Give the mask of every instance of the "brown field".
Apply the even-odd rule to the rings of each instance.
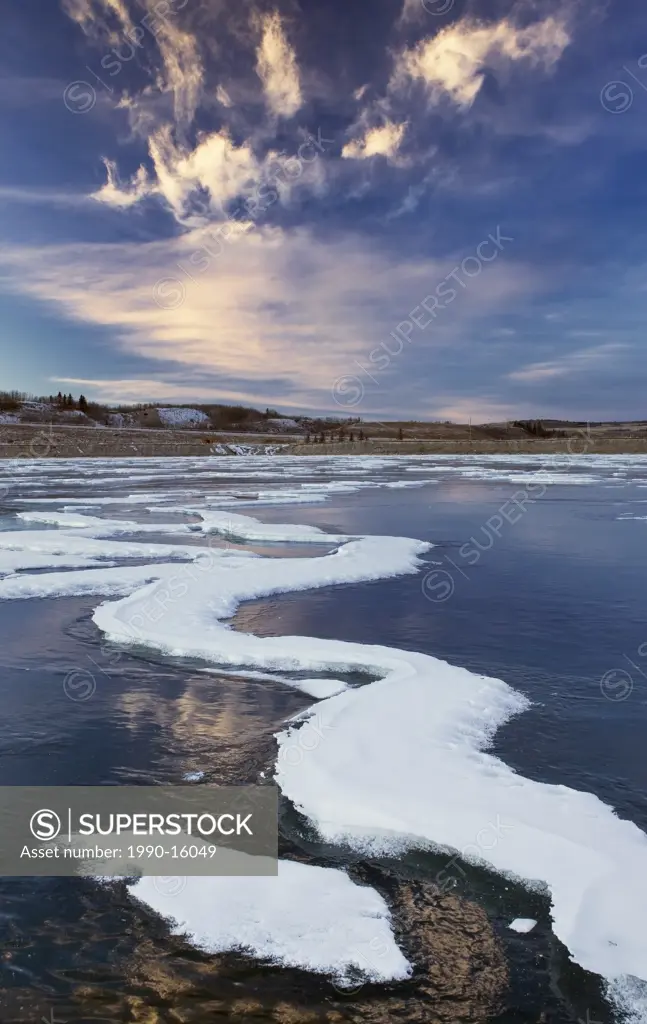
[[[326,443],[305,443],[305,436],[253,433],[229,433],[196,429],[168,429],[102,428],[40,424],[0,425],[0,459],[43,458],[186,456],[212,455],[215,444],[286,445],[280,453],[304,455],[353,454],[485,454],[508,453],[531,454],[647,454],[647,423],[591,424],[542,422],[548,436],[530,436],[526,430],[504,424],[475,425],[426,423],[361,423],[361,428],[368,437],[365,441],[339,440],[337,434],[326,433]],[[357,435],[359,427],[346,426],[346,439],[351,430]],[[397,440],[401,430],[403,439]]]
[[[96,428],[81,426],[42,425],[0,426],[0,459],[27,458],[46,458],[183,456],[210,456],[212,445],[220,443],[252,444],[259,445],[284,443],[295,438],[290,436],[249,434],[225,434],[220,432],[199,430],[108,428]]]

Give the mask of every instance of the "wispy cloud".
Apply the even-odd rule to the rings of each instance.
[[[257,52],[257,72],[262,82],[268,107],[274,114],[288,118],[293,116],[301,106],[302,100],[299,71],[295,53],[288,41],[278,11],[261,18],[262,37]]]
[[[391,90],[403,89],[411,80],[424,83],[432,100],[447,96],[458,106],[464,108],[471,106],[483,84],[486,66],[500,66],[510,62],[526,61],[535,66],[551,67],[560,57],[570,40],[565,25],[553,17],[549,17],[521,29],[507,19],[487,25],[465,18],[445,28],[432,37],[421,41],[412,48],[401,51],[397,58],[391,82]]]
[[[208,252],[214,249],[208,232],[201,229],[161,242],[108,245],[92,244],[12,249],[0,254],[1,276],[16,290],[42,302],[73,320],[111,329],[123,352],[149,360],[149,378],[159,378],[153,366],[176,367],[178,375],[207,375],[244,381],[247,395],[258,395],[272,378],[279,393],[290,393],[293,406],[331,408],[331,384],[344,373],[358,373],[353,359],[365,356],[367,338],[389,340],[391,330],[455,265],[452,259],[413,259],[378,249],[370,239],[349,232],[324,240],[305,229],[259,228],[226,246],[209,264]],[[454,307],[393,367],[396,377],[419,360],[426,347],[446,346],[470,330],[474,319],[509,305],[513,297],[526,294],[533,287],[530,273],[520,264],[499,262],[470,284]],[[156,286],[170,281],[175,289],[172,303],[155,304]],[[199,275],[194,254],[208,265]]]
[[[332,140],[308,136],[292,155],[269,149],[258,159],[249,141],[235,144],[226,128],[201,135],[195,147],[177,142],[172,127],[166,124],[148,137],[149,156],[153,169],[151,174],[142,165],[132,179],[121,184],[115,162],[105,158],[107,181],[91,198],[119,209],[128,208],[148,197],[157,196],[173,215],[178,224],[189,230],[208,223],[228,222],[230,233],[245,231],[278,200],[288,203],[295,188],[305,188],[321,192],[324,176],[321,158]],[[228,206],[235,199],[240,204],[230,210]]]
[[[458,396],[444,396],[429,408],[428,416],[432,419],[462,423],[466,423],[470,421],[474,424],[496,423],[505,422],[523,414],[518,405],[512,402],[506,403],[497,399],[476,394],[472,397]]]
[[[63,0],[63,8],[92,41],[100,45],[115,47],[111,64],[120,65],[131,58],[123,53],[133,53],[142,48],[145,40],[155,40],[161,59],[161,65],[154,73],[154,82],[159,94],[170,93],[173,98],[174,117],[177,124],[187,126],[192,122],[199,101],[204,78],[204,71],[198,42],[194,34],[181,26],[179,19],[180,13],[186,6],[186,0],[140,0],[140,16],[136,18],[131,15],[125,0]],[[130,97],[130,105],[137,106]]]
[[[174,102],[174,111],[176,123],[188,126],[193,120],[202,90],[204,74],[203,67],[196,38],[190,32],[182,30],[176,22],[168,18],[162,18],[156,36],[163,64],[163,70],[158,79],[158,84],[162,92],[168,91],[172,94]],[[154,10],[156,0],[147,0],[150,8]]]
[[[215,95],[218,102],[223,106],[227,108],[231,108],[233,104],[231,97],[222,84],[218,84]]]
[[[146,196],[153,194],[153,188],[149,182],[148,176],[145,168],[141,166],[130,181],[122,185],[119,180],[116,164],[108,159],[104,159],[107,176],[107,181],[100,189],[89,198],[119,209],[128,209]]]
[[[120,404],[132,402],[162,401],[203,403],[215,400],[206,380],[202,384],[188,385],[162,377],[152,378],[147,377],[133,378],[88,378],[51,376],[50,380],[53,384],[80,389],[88,396],[110,404]],[[243,401],[261,403],[267,399],[267,395],[232,390],[220,381],[217,390],[219,400],[237,403]]]
[[[70,207],[80,207],[89,204],[91,197],[81,193],[69,191],[65,191],[49,188],[40,188],[0,185],[0,203],[17,203],[29,205],[40,205]]]
[[[342,157],[349,159],[367,159],[380,154],[390,161],[396,156],[405,133],[406,127],[405,123],[396,124],[388,119],[383,125],[367,129],[364,134],[346,144],[342,150]]]
[[[71,19],[77,23],[90,38],[118,43],[125,33],[132,30],[133,26],[125,0],[62,0],[63,9]]]
[[[605,367],[621,352],[626,349],[627,345],[620,343],[609,343],[575,351],[565,355],[557,360],[532,363],[508,374],[507,379],[525,382],[536,382],[558,377],[563,377]]]

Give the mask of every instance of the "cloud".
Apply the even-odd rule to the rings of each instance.
[[[257,52],[257,72],[263,84],[267,105],[274,114],[288,118],[293,116],[301,106],[302,99],[298,67],[295,54],[287,40],[278,11],[264,16],[261,21],[262,37]]]
[[[213,399],[213,393],[206,382],[200,385],[184,385],[162,377],[154,378],[87,378],[54,376],[48,379],[53,383],[81,389],[87,394],[109,404],[115,404],[131,402],[166,401],[206,402]],[[238,402],[242,400],[254,400],[254,396],[244,395],[240,392],[229,390],[226,386],[218,388],[218,397],[225,401]]]
[[[233,106],[233,102],[229,94],[225,88],[221,84],[217,86],[215,95],[218,102],[222,105],[227,108],[231,108]]]
[[[363,136],[351,141],[344,146],[341,154],[343,158],[362,159],[367,159],[377,155],[385,156],[388,160],[393,160],[397,153],[405,133],[406,123],[397,124],[387,119],[385,124],[379,127],[367,129]]]
[[[507,62],[526,61],[534,66],[543,65],[546,69],[555,64],[571,40],[563,24],[552,16],[545,19],[523,28],[517,27],[507,19],[488,25],[466,18],[443,29],[433,37],[422,41],[412,48],[404,50],[398,55],[390,85],[393,91],[401,90],[410,80],[423,82],[433,101],[437,102],[440,97],[447,96],[459,107],[467,108],[472,105],[484,81],[486,66],[501,67]]]
[[[0,185],[0,203],[11,204],[46,205],[50,206],[77,207],[87,205],[92,197],[77,192],[65,191],[49,188],[39,188],[5,185]]]
[[[0,256],[6,282],[11,289],[48,305],[53,311],[75,321],[108,329],[122,353],[147,360],[146,378],[174,382],[219,394],[237,381],[237,400],[271,401],[287,395],[292,406],[334,410],[331,387],[342,375],[359,373],[355,358],[370,365],[369,353],[382,339],[394,349],[390,333],[455,266],[455,253],[449,258],[407,258],[376,246],[374,240],[350,232],[323,239],[304,227],[288,231],[264,226],[230,241],[213,228],[195,230],[165,241],[110,244],[89,243],[37,248],[7,247]],[[450,349],[471,334],[474,321],[509,306],[514,298],[534,288],[532,272],[518,263],[499,261],[490,265],[425,332],[421,330],[383,373],[381,380],[386,392],[374,400],[379,409],[407,402],[394,386],[435,349]],[[424,394],[425,409],[429,407],[429,393]]]
[[[161,92],[170,92],[173,97],[176,123],[188,126],[194,118],[202,90],[204,73],[196,39],[191,33],[182,30],[177,23],[167,18],[161,18],[155,34],[163,64],[163,71],[158,78],[158,85]],[[151,11],[161,5],[155,0],[146,0]]]
[[[236,146],[225,130],[202,135],[193,151],[176,145],[171,127],[167,125],[152,134],[148,140],[150,157],[155,173],[150,179],[145,168],[141,166],[133,178],[124,185],[119,185],[117,168],[114,162],[104,159],[107,171],[107,182],[91,197],[115,208],[128,208],[148,196],[157,195],[162,197],[178,222],[186,225],[214,218],[226,219],[224,204],[245,192],[262,177],[262,169],[248,145]],[[199,191],[203,193],[200,205],[196,207],[196,195]]]
[[[601,345],[579,350],[568,354],[557,360],[533,363],[507,374],[507,379],[524,382],[536,382],[597,369],[605,366],[622,351],[626,349],[626,345],[619,343],[608,343]]]
[[[226,129],[200,134],[194,148],[176,142],[172,127],[167,125],[151,133],[148,139],[149,156],[154,169],[151,176],[142,166],[130,181],[121,186],[115,162],[104,159],[107,170],[107,182],[91,197],[117,209],[124,209],[149,196],[159,196],[179,224],[188,229],[209,223],[229,220],[231,231],[246,230],[278,200],[287,206],[296,188],[306,188],[318,194],[324,187],[325,172],[321,158],[331,140],[308,135],[293,155],[267,150],[261,159],[257,158],[249,142],[236,145]],[[240,199],[240,204],[228,211],[227,204]]]
[[[98,191],[92,194],[90,198],[119,209],[126,209],[132,206],[148,195],[153,194],[154,190],[149,181],[146,170],[142,165],[128,184],[122,186],[119,182],[116,164],[105,158],[104,163],[106,167],[107,181]]]
[[[423,5],[422,0],[404,0],[397,24],[399,26],[404,25],[409,22],[413,22],[428,16],[428,12]],[[453,0],[442,0],[441,10],[440,13],[444,13],[443,8],[449,11],[453,5]]]
[[[499,400],[477,395],[472,397],[458,396],[443,396],[441,400],[442,404],[434,404],[429,413],[430,418],[460,423],[467,423],[471,420],[473,425],[506,422],[520,415],[519,408],[512,403],[506,403]]]
[[[177,14],[186,6],[187,0],[139,0],[145,13],[134,22],[124,0],[63,0],[63,8],[70,18],[80,26],[86,35],[96,43],[115,47],[115,62],[120,65],[124,58],[118,55],[126,48],[135,51],[142,48],[146,40],[155,39],[161,58],[161,68],[156,72],[155,83],[160,93],[169,93],[173,96],[174,115],[177,123],[186,126],[192,122],[200,97],[205,76],[196,36],[180,27]],[[131,98],[127,106],[136,109],[136,101]]]
[[[188,152],[176,146],[169,129],[165,128],[154,135],[150,141],[150,154],[154,165],[159,190],[180,220],[187,215],[192,193],[199,188],[208,193],[210,200],[210,209],[217,211],[224,217],[223,205],[245,191],[250,184],[260,177],[259,165],[250,147],[246,144],[237,147],[225,130],[203,135],[194,149]]]
[[[94,39],[116,43],[120,41],[120,37],[134,28],[125,0],[62,0],[62,7],[66,14],[81,27],[85,34]]]

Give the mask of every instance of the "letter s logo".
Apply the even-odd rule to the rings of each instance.
[[[39,840],[44,841],[50,840],[57,837],[61,829],[61,821],[59,817],[55,812],[45,809],[41,809],[34,814],[30,820],[30,829],[34,837]]]

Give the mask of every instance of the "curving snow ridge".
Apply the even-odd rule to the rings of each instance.
[[[324,739],[299,760],[289,754],[299,737],[296,725],[280,733],[277,781],[288,798],[315,822],[321,834],[330,841],[345,840],[358,849],[401,849],[403,837],[410,846],[428,841],[509,875],[547,885],[552,899],[554,930],[580,965],[610,979],[626,973],[647,980],[644,927],[647,916],[647,836],[632,823],[618,819],[611,808],[592,795],[525,779],[484,749],[497,726],[525,704],[524,700],[498,680],[486,679],[427,657],[383,648],[362,648],[356,652],[358,662],[382,667],[383,681],[348,691],[317,704],[317,729]],[[341,656],[336,644],[329,654]]]
[[[112,637],[119,635],[177,653],[196,646],[207,661],[235,665],[250,664],[249,642],[259,644],[255,665],[286,670],[299,666],[290,649],[262,657],[262,641],[232,631],[217,621],[234,613],[242,592],[262,594],[320,584],[417,571],[418,555],[431,545],[399,538],[358,538],[317,559],[262,559],[248,552],[140,543],[105,539],[141,529],[141,524],[74,514],[44,512],[23,514],[23,521],[53,523],[63,529],[43,531],[29,530],[0,533],[0,568],[35,559],[38,565],[80,564],[82,550],[99,566],[98,556],[119,555],[124,559],[158,555],[187,558],[187,564],[160,563],[0,578],[0,599],[79,594],[133,595],[136,608],[121,601],[99,606],[94,619]],[[135,896],[156,911],[181,922],[173,927],[205,950],[243,949],[276,963],[332,974],[343,982],[354,970],[375,981],[403,980],[412,972],[392,933],[388,908],[376,890],[354,884],[343,871],[282,861],[278,878],[188,878],[182,891],[164,895],[153,878],[144,878],[132,889]],[[204,517],[198,528],[260,539],[282,539],[330,544],[335,539],[313,527],[265,525],[251,518],[220,513],[198,513]],[[332,679],[283,680],[315,697],[342,691],[346,684]],[[159,532],[187,532],[186,523],[149,527]],[[169,618],[175,619],[180,632],[164,634]],[[68,551],[64,564],[59,551]],[[252,678],[263,674],[249,671]]]
[[[279,524],[263,523],[251,517],[223,511],[209,511],[188,506],[180,506],[175,508],[161,507],[159,511],[188,513],[199,517],[200,523],[143,524],[133,521],[102,518],[74,512],[40,511],[18,513],[17,518],[29,523],[42,523],[66,527],[77,535],[80,530],[83,537],[107,537],[134,533],[151,532],[159,534],[195,532],[233,537],[239,540],[313,543],[320,544],[342,544],[354,538],[344,535],[329,534],[316,527],[297,524]]]
[[[128,594],[95,610],[94,621],[111,639],[147,644],[159,650],[199,657],[212,665],[247,665],[257,670],[324,672],[361,671],[379,679],[359,688],[348,688],[315,704],[312,716],[288,724],[278,737],[277,783],[327,840],[345,840],[358,849],[397,850],[416,845],[440,847],[502,873],[546,886],[551,896],[554,930],[578,963],[610,980],[613,994],[642,991],[636,979],[647,981],[644,929],[647,918],[647,836],[592,795],[523,778],[486,750],[493,735],[505,720],[527,707],[526,699],[500,680],[480,676],[429,656],[381,646],[368,646],[304,637],[258,637],[237,633],[225,624],[241,601],[275,593],[417,572],[426,544],[403,538],[362,537],[339,543],[335,552],[317,557],[266,559],[236,551],[212,550],[203,565],[204,549],[191,549],[192,563],[81,569],[0,580],[0,598],[73,593]],[[121,542],[96,540],[124,532],[124,523],[74,515],[72,521],[58,520],[64,537],[83,538],[112,552]],[[194,528],[226,530],[226,512],[209,521],[209,514],[196,509],[203,522],[149,528],[180,533]],[[334,540],[303,528],[282,526],[283,539]],[[257,537],[262,524],[236,515],[236,535]],[[184,913],[181,901],[173,904],[175,916]],[[34,530],[21,535],[27,545]],[[85,553],[95,558],[96,546]]]

